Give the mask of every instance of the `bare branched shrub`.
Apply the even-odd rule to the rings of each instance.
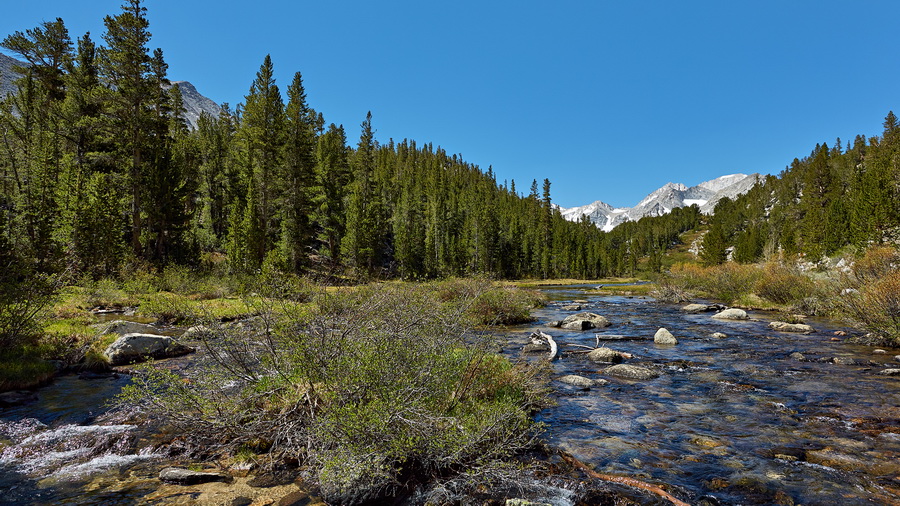
[[[761,274],[755,285],[756,294],[773,302],[784,304],[795,303],[814,296],[816,292],[816,286],[812,279],[800,272],[798,268],[779,263],[770,263],[765,265]]]
[[[847,292],[844,299],[847,310],[863,327],[886,342],[896,346],[900,346],[900,270],[894,270],[885,274],[881,278],[860,286],[859,290]]]
[[[661,302],[676,303],[686,302],[690,300],[691,296],[689,292],[670,276],[662,276],[657,280],[655,289],[651,291],[650,295]]]
[[[857,283],[862,284],[877,282],[884,278],[888,274],[900,269],[900,251],[893,247],[879,245],[868,248],[863,255],[852,265],[851,272]]]
[[[755,283],[760,277],[760,270],[752,265],[729,263],[708,267],[703,267],[693,264],[678,264],[672,268],[669,277],[671,284],[683,290],[698,290],[715,299],[730,303],[753,292]]]
[[[286,299],[260,299],[262,316],[241,325],[219,326],[206,337],[207,358],[188,379],[152,368],[127,390],[125,400],[137,401],[175,425],[195,449],[217,452],[266,451],[269,456],[297,459],[312,469],[326,499],[339,504],[357,503],[388,495],[410,478],[410,469],[425,477],[494,462],[523,449],[533,441],[535,429],[529,412],[541,399],[527,371],[490,352],[488,336],[470,333],[468,313],[473,302],[469,297],[443,301],[431,289],[416,285],[377,285],[330,293],[323,290],[314,298],[315,308]]]

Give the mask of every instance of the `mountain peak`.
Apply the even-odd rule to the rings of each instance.
[[[647,216],[658,216],[669,213],[673,209],[697,204],[703,213],[710,214],[718,201],[725,197],[733,198],[746,192],[761,180],[761,175],[730,174],[689,187],[683,184],[670,182],[652,192],[632,208],[615,208],[601,201],[597,201],[589,205],[571,208],[561,208],[562,216],[571,221],[577,221],[584,215],[604,231],[610,231],[618,225],[627,221],[635,221]]]

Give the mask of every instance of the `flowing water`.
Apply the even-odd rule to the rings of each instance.
[[[808,335],[779,333],[766,328],[772,314],[750,312],[752,321],[720,321],[709,318],[712,313],[684,314],[678,306],[658,303],[649,298],[591,295],[589,285],[546,289],[552,303],[535,312],[536,323],[511,328],[499,337],[507,340],[506,352],[516,356],[532,330],[544,329],[560,344],[561,358],[553,363],[554,375],[574,374],[610,382],[586,391],[554,381],[557,405],[541,411],[536,418],[547,425],[546,439],[601,471],[667,485],[681,498],[693,504],[900,504],[900,378],[877,374],[884,369],[900,367],[894,359],[900,349],[886,349],[886,354],[875,354],[874,348],[851,344],[833,334],[840,329],[827,320],[809,320],[817,332]],[[38,401],[24,406],[0,410],[0,504],[59,503],[115,504],[138,501],[160,484],[154,475],[167,460],[152,451],[152,431],[128,413],[108,410],[106,404],[129,379],[124,374],[95,377],[62,376],[37,392]],[[605,346],[634,355],[626,363],[647,366],[661,375],[648,381],[619,380],[604,374],[605,366],[591,363],[583,352],[596,344],[595,334],[620,337],[602,341]],[[606,316],[613,325],[603,330],[575,332],[545,326],[574,312],[561,309],[564,303],[584,299],[583,309]],[[676,346],[654,345],[653,335],[660,326],[669,329],[680,341]],[[724,338],[710,337],[715,331],[728,335]],[[188,365],[193,358],[172,359]]]
[[[536,324],[513,329],[507,352],[518,350],[533,329],[542,329],[554,337],[564,355],[553,365],[555,375],[574,374],[610,382],[586,391],[554,381],[559,405],[540,411],[538,419],[547,424],[547,439],[603,472],[672,485],[690,503],[729,504],[900,504],[900,378],[877,374],[884,369],[900,367],[894,358],[900,349],[886,349],[882,355],[871,348],[833,339],[839,328],[825,320],[808,321],[817,331],[809,335],[780,333],[766,327],[774,315],[750,311],[751,321],[723,321],[710,318],[713,313],[686,314],[676,305],[662,304],[648,298],[589,295],[584,286],[545,290],[553,302],[535,313]],[[622,337],[601,344],[634,355],[624,363],[646,366],[660,373],[659,378],[643,381],[617,379],[603,374],[605,366],[592,363],[574,344],[594,347],[596,334]],[[587,301],[582,309],[606,316],[613,325],[605,329],[579,332],[546,327],[546,323],[576,312],[561,310],[562,305],[578,299]],[[654,345],[653,335],[662,326],[678,337],[678,345]],[[725,338],[709,336],[716,332],[727,334]]]

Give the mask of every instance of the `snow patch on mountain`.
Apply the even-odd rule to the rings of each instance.
[[[760,174],[730,174],[690,187],[680,183],[669,183],[651,193],[632,208],[614,208],[600,200],[584,206],[569,208],[559,208],[563,217],[571,221],[578,221],[584,216],[606,232],[627,221],[636,221],[647,216],[661,216],[676,208],[697,205],[704,214],[710,214],[718,201],[725,197],[733,198],[746,192],[763,179]]]

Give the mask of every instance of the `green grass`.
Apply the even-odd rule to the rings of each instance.
[[[4,391],[26,389],[41,385],[53,377],[56,371],[55,367],[50,363],[44,360],[36,353],[32,351],[25,350],[19,353],[9,351],[0,357],[0,392]]]

